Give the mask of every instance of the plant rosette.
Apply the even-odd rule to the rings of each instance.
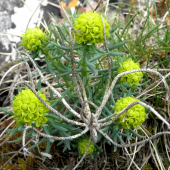
[[[73,38],[75,34],[75,40],[80,44],[84,42],[85,43],[96,43],[94,44],[102,43],[104,42],[103,29],[103,25],[101,17],[98,13],[94,12],[87,12],[82,14],[77,18],[74,21],[73,27],[75,28],[76,32],[73,36]],[[104,23],[105,27],[105,32],[107,37],[108,36],[110,35],[109,31],[110,27],[109,23],[107,22],[105,18],[103,18]]]
[[[48,39],[45,33],[43,33],[42,29],[41,31],[39,27],[35,27],[34,29],[27,29],[26,33],[22,34],[22,43],[20,43],[20,46],[22,46],[26,49],[30,51],[36,52],[37,51],[40,49],[43,49],[41,48],[45,47],[44,43],[47,42]]]
[[[26,88],[26,89],[19,92],[18,96],[15,96],[13,101],[13,105],[14,119],[17,123],[17,127],[18,126],[23,123],[25,124],[32,125],[32,123],[36,125],[36,127],[40,127],[41,124],[47,122],[47,118],[44,117],[44,114],[49,112],[49,109],[42,104],[42,103],[35,95],[31,90]],[[51,103],[47,102],[46,96],[39,91],[38,92],[38,93],[43,100],[46,101],[47,105]]]
[[[142,72],[137,72],[129,74],[128,74],[121,77],[121,82],[124,83],[128,83],[130,85],[135,86],[133,85],[138,85],[140,81],[141,81],[143,76]],[[120,65],[118,69],[118,73],[120,73],[136,69],[140,69],[140,65],[137,61],[136,64],[130,57],[130,59],[126,61],[121,64],[118,65]]]
[[[124,129],[136,128],[137,126],[142,124],[145,120],[147,118],[147,114],[145,113],[145,109],[142,105],[138,104],[137,104],[132,107],[126,112],[125,112],[120,116],[116,122],[116,124],[122,125]],[[116,106],[112,106],[113,109],[115,109],[115,114],[119,113],[121,111],[130,104],[140,100],[134,98],[129,96],[130,97],[123,98],[119,98],[121,99],[116,102]]]

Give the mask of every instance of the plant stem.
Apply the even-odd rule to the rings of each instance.
[[[85,86],[88,86],[89,82],[88,69],[88,68],[85,62],[85,57],[87,57],[87,52],[89,51],[83,50],[83,54],[82,65],[83,66],[82,73],[83,79],[86,79]]]
[[[47,56],[49,60],[52,60],[53,58],[53,56],[48,52],[43,51],[42,53]]]

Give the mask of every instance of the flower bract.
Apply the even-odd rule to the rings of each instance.
[[[121,82],[124,83],[128,83],[128,84],[133,86],[134,85],[140,84],[139,83],[141,80],[143,76],[142,72],[136,72],[134,73],[128,74],[121,77]],[[132,70],[136,69],[140,69],[140,64],[137,62],[136,64],[130,57],[130,59],[126,61],[121,64],[120,65],[119,70],[118,68],[118,73],[122,73],[123,72]]]
[[[19,45],[23,46],[26,49],[31,51],[35,51],[34,52],[44,47],[44,42],[48,41],[47,40],[47,36],[41,31],[39,27],[35,27],[34,29],[27,29],[26,33],[22,34],[22,43]]]
[[[73,27],[76,29],[75,38],[76,42],[77,40],[79,44],[80,44],[84,42],[91,43],[103,43],[104,41],[103,31],[103,27],[102,20],[99,14],[95,12],[87,12],[82,14],[77,18],[74,21]],[[108,22],[103,18],[103,19],[105,26],[105,30],[106,36],[108,36],[110,35],[109,30],[110,26]]]
[[[145,113],[145,109],[142,105],[138,104],[135,105],[128,110],[128,111],[123,113],[118,119],[117,123],[123,126],[124,129],[136,128],[137,126],[142,124],[145,120],[147,118],[147,114]],[[117,113],[121,111],[130,104],[137,101],[141,101],[132,97],[127,97],[125,98],[121,98],[116,102],[116,106],[115,113]]]
[[[47,118],[44,117],[44,113],[48,113],[49,111],[49,109],[42,104],[42,103],[35,95],[30,89],[24,89],[26,90],[22,90],[22,92],[19,92],[18,96],[16,96],[13,102],[14,119],[17,123],[17,125],[22,124],[20,123],[25,123],[29,125],[30,125],[33,123],[35,123],[36,127],[39,127],[42,123],[46,123],[47,122]],[[46,101],[46,96],[39,91],[38,93],[44,101]],[[45,103],[49,104],[49,102],[47,102]]]

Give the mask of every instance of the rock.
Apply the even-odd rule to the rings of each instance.
[[[2,33],[6,33],[8,29],[16,27],[15,26],[15,24],[11,22],[11,15],[14,14],[14,7],[21,7],[23,6],[23,2],[20,0],[0,0],[0,31],[1,35],[0,33],[0,52],[4,53],[8,53],[11,52],[11,48],[10,41],[6,35]],[[1,65],[4,60],[6,56],[0,54],[0,63]]]

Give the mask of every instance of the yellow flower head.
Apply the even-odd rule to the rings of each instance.
[[[33,122],[38,127],[42,124],[40,123],[45,123],[47,122],[47,118],[44,117],[44,113],[48,113],[49,111],[50,110],[41,103],[41,102],[30,89],[24,89],[26,90],[22,90],[22,92],[19,92],[19,95],[15,97],[14,101],[13,102],[14,120],[16,120],[17,124],[18,125],[22,123],[26,123],[29,125],[31,125]],[[40,92],[38,92],[42,99],[46,101],[46,96]],[[45,102],[48,103],[49,105],[49,102]]]
[[[143,76],[142,72],[136,72],[134,73],[128,74],[121,77],[121,82],[126,83],[126,82],[130,85],[135,85],[139,84],[139,83],[141,80]],[[123,72],[132,70],[136,69],[140,69],[140,65],[137,61],[137,63],[133,63],[135,62],[130,58],[130,59],[122,63],[118,69],[118,73],[122,73]]]
[[[145,109],[142,105],[138,104],[136,105],[135,105],[128,110],[128,112],[123,113],[118,119],[117,123],[123,126],[124,129],[136,128],[137,126],[142,124],[145,120],[147,117],[146,112],[145,114]],[[116,106],[115,113],[119,113],[121,111],[131,103],[133,103],[137,101],[141,101],[132,97],[127,97],[125,98],[121,98],[116,102]]]
[[[39,27],[35,27],[34,29],[27,29],[26,33],[22,34],[22,43],[20,45],[24,47],[26,49],[31,51],[35,51],[34,52],[44,47],[44,42],[48,41],[47,40],[47,36],[41,31]]]
[[[85,152],[87,148],[89,141],[89,139],[87,138],[80,140],[78,144],[78,150],[80,155],[84,155]],[[92,155],[93,153],[96,149],[94,144],[92,143],[94,142],[91,142],[88,150],[87,155]]]
[[[102,20],[99,14],[95,12],[87,12],[82,14],[77,18],[74,21],[73,27],[75,28],[77,32],[75,34],[75,40],[80,44],[84,42],[91,43],[103,43],[104,41],[103,31],[103,27]],[[110,26],[108,22],[103,18],[105,26],[105,31],[107,36],[111,35],[110,34],[109,31]]]

